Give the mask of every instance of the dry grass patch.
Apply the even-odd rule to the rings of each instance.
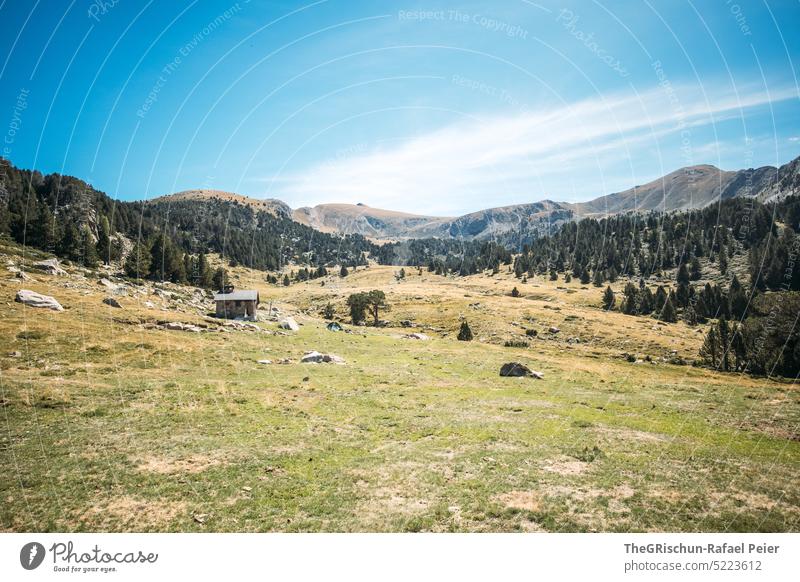
[[[564,476],[573,476],[580,475],[589,469],[589,464],[584,462],[570,457],[565,456],[547,461],[542,465],[542,470]]]
[[[532,512],[537,512],[541,510],[542,506],[542,497],[540,493],[536,491],[512,491],[507,493],[496,495],[493,499],[508,508]]]
[[[162,501],[148,500],[125,495],[111,499],[107,499],[94,504],[90,507],[80,516],[79,521],[85,526],[95,531],[102,530],[122,530],[130,532],[162,529],[180,516],[187,514],[187,503],[182,501]]]
[[[221,460],[203,455],[195,455],[189,457],[178,459],[151,456],[144,459],[137,465],[137,471],[164,475],[181,474],[193,474],[200,473],[212,467],[222,465]]]

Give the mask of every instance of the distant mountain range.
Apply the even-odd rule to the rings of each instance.
[[[375,240],[397,240],[434,237],[448,239],[486,240],[518,233],[529,239],[548,233],[565,222],[586,217],[598,217],[629,212],[670,211],[702,208],[721,200],[740,197],[751,197],[765,203],[791,194],[800,193],[800,156],[792,161],[778,168],[770,166],[736,171],[724,171],[712,165],[699,165],[682,168],[649,183],[580,203],[557,202],[549,200],[487,209],[457,217],[443,217],[427,216],[374,208],[361,204],[328,204],[292,209],[282,201],[274,199],[260,200],[218,190],[192,190],[166,196],[156,200],[189,200],[218,199],[247,205],[282,218],[289,218],[323,232],[342,234],[360,234]]]

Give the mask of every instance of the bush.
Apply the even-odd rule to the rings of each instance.
[[[520,348],[528,348],[529,344],[527,341],[519,339],[513,339],[511,340],[506,340],[504,344],[505,347]]]
[[[520,293],[516,286],[512,289],[511,294],[511,296],[514,297],[520,297]]]

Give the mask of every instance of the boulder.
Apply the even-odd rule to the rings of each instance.
[[[426,334],[420,333],[412,333],[402,336],[407,339],[412,339],[425,341],[431,339]]]
[[[17,278],[23,281],[28,281],[32,280],[32,279],[28,274],[23,271],[19,271],[15,274],[16,278]]]
[[[111,297],[106,297],[101,301],[105,304],[115,308],[122,308],[122,306],[115,298]]]
[[[299,327],[298,323],[291,317],[287,317],[279,322],[278,326],[283,329],[294,331],[298,331]]]
[[[333,354],[325,354],[315,351],[311,351],[305,353],[301,360],[302,363],[327,363],[344,364],[345,362],[343,358]]]
[[[339,323],[335,322],[331,322],[327,324],[326,329],[333,332],[342,331],[343,329],[341,325]]]
[[[107,288],[111,290],[115,290],[118,286],[106,278],[102,278],[98,280],[98,284]]]
[[[542,379],[544,373],[532,370],[525,365],[517,362],[512,362],[510,363],[506,363],[501,366],[500,372],[500,376],[505,377],[532,377],[538,379]]]
[[[33,291],[23,289],[17,292],[15,299],[15,301],[31,307],[50,309],[56,311],[63,311],[64,309],[55,298],[37,293]]]
[[[36,269],[47,273],[51,275],[60,276],[66,276],[67,272],[61,267],[57,258],[50,259],[36,262],[32,266]]]
[[[268,359],[261,359],[256,362],[259,364],[266,364],[264,365],[272,364],[272,361]]]
[[[550,327],[549,328],[549,332],[552,334],[556,334],[560,332],[560,330],[558,327],[552,326]]]

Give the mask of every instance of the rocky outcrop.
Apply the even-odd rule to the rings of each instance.
[[[530,377],[538,379],[542,379],[544,373],[532,370],[526,365],[516,362],[502,364],[499,376],[506,377]]]
[[[64,309],[56,299],[50,296],[40,294],[33,291],[23,289],[18,291],[14,300],[30,307],[50,309],[56,311],[64,311]]]
[[[287,317],[279,322],[278,326],[282,329],[293,331],[297,331],[300,329],[298,323],[291,317]]]
[[[116,299],[112,297],[105,297],[102,302],[107,305],[116,308],[122,308],[122,306],[117,299]]]
[[[33,263],[32,267],[40,271],[56,276],[66,276],[68,273],[61,267],[58,259],[55,258],[41,261]]]
[[[315,351],[309,351],[311,352],[306,352],[300,361],[303,363],[325,363],[344,364],[345,360],[337,355],[331,354],[325,354]]]

